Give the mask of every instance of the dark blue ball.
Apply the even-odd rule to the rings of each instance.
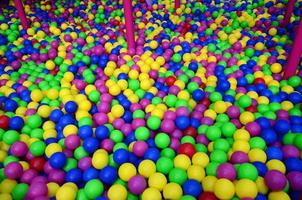
[[[60,169],[64,167],[67,161],[67,159],[64,153],[60,152],[55,152],[57,153],[52,154],[50,158],[49,159],[49,163],[51,166],[52,167],[56,169]]]
[[[9,99],[7,100],[6,101],[4,105],[4,110],[8,112],[14,112],[18,107],[18,105],[16,101]]]
[[[103,168],[99,174],[99,177],[103,183],[110,185],[114,183],[116,180],[118,175],[117,172],[116,168],[115,168],[111,166],[107,166]]]
[[[256,168],[257,170],[259,175],[264,177],[268,170],[267,166],[263,163],[261,162],[254,162],[253,164]]]
[[[129,158],[129,152],[127,150],[123,149],[119,149],[115,151],[113,155],[113,158],[114,162],[118,164],[119,165],[123,164],[124,163],[128,162]]]
[[[277,139],[277,135],[273,129],[269,128],[265,129],[264,128],[261,132],[260,136],[264,139],[267,144],[270,145],[277,141],[278,137]]]
[[[18,116],[13,116],[15,117],[10,118],[9,125],[10,129],[19,130],[23,128],[24,122],[23,118],[22,118]]]
[[[57,109],[56,109],[52,111],[50,115],[50,119],[54,122],[58,122],[60,119],[64,114],[61,110]]]
[[[78,130],[78,134],[81,139],[85,139],[91,137],[92,137],[93,133],[93,131],[92,127],[88,125],[83,125],[85,126],[81,126]]]
[[[82,171],[79,169],[72,169],[68,171],[65,176],[65,181],[68,182],[72,182],[76,184],[77,184],[81,183],[82,179]]]
[[[268,147],[266,150],[267,159],[270,160],[274,159],[281,160],[282,160],[283,156],[283,153],[281,149],[277,147],[275,147],[271,146],[273,147]]]
[[[186,195],[190,195],[196,197],[197,197],[201,194],[202,190],[201,184],[197,181],[192,179],[187,179],[189,180],[186,180],[182,187],[183,187],[184,194]]]
[[[260,193],[258,193],[255,199],[256,200],[267,200],[267,197],[264,195]]]
[[[190,121],[188,117],[186,116],[178,116],[176,119],[176,124],[177,128],[181,129],[179,130],[184,130],[189,127],[190,123]]]
[[[88,169],[84,171],[83,175],[83,179],[86,183],[87,182],[90,180],[98,178],[99,172],[98,170],[92,167],[88,168]]]
[[[288,131],[289,131],[291,127],[289,122],[286,120],[280,119],[282,120],[277,120],[274,126],[274,130],[278,133],[283,135],[284,134],[288,133]]]
[[[83,147],[85,151],[89,153],[93,153],[98,149],[100,145],[99,141],[96,138],[90,137],[86,139],[85,139],[83,143]]]
[[[284,163],[285,163],[286,168],[288,172],[294,171],[298,171],[302,172],[302,160],[298,158],[289,158],[287,159],[286,159]]]
[[[144,159],[148,159],[153,161],[155,162],[159,159],[160,155],[160,153],[158,149],[154,148],[150,148],[145,152]]]
[[[198,102],[202,100],[205,96],[205,94],[202,90],[198,89],[194,91],[193,92],[192,96],[194,100]]]
[[[95,131],[95,135],[97,139],[101,140],[105,139],[109,137],[110,132],[108,128],[106,126],[102,125],[102,126],[97,127]]]
[[[64,107],[66,112],[68,113],[72,113],[76,112],[77,108],[78,108],[77,104],[73,101],[68,101],[65,105]]]

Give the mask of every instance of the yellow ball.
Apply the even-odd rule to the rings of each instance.
[[[47,183],[48,193],[48,197],[53,197],[55,196],[57,191],[60,187],[57,183],[53,182],[49,182],[51,183]]]
[[[217,113],[213,110],[209,109],[204,112],[204,117],[208,117],[214,120],[216,119],[217,115]]]
[[[192,158],[192,164],[194,165],[198,165],[203,167],[203,168],[207,166],[209,162],[209,158],[207,154],[203,152],[198,152],[194,154]]]
[[[192,165],[190,166],[189,166],[187,170],[187,174],[189,179],[193,179],[198,181],[200,182],[204,179],[205,175],[205,171],[204,168],[198,165]]]
[[[181,186],[177,185],[179,184],[173,183],[169,183],[164,187],[163,191],[163,195],[165,199],[169,199],[174,200],[180,199],[183,193]]]
[[[259,50],[260,51],[264,49],[264,44],[260,42],[257,42],[255,46],[255,50]]]
[[[268,200],[291,200],[291,199],[288,194],[282,191],[277,191],[279,192],[273,192],[269,193],[268,198]]]
[[[151,41],[149,44],[150,48],[155,49],[158,47],[158,42],[156,41]]]
[[[232,148],[234,152],[235,151],[240,151],[246,153],[248,153],[250,149],[250,147],[249,142],[242,140],[236,140],[233,144]]]
[[[66,137],[73,134],[77,134],[78,130],[78,128],[74,125],[71,124],[66,126],[65,127],[63,130],[63,135]]]
[[[217,180],[217,178],[213,176],[206,176],[202,181],[202,187],[204,191],[208,192],[212,192],[214,191],[214,187]]]
[[[256,149],[258,148],[250,150],[248,154],[249,160],[251,162],[258,162],[256,161],[260,162],[265,163],[267,159],[266,153],[261,149]]]
[[[119,86],[115,84],[116,85],[111,85],[113,86],[109,87],[109,93],[114,96],[116,96],[121,93],[121,90]]]
[[[115,184],[111,186],[108,191],[108,196],[109,200],[123,200],[127,199],[127,191],[125,187],[119,184]]]
[[[62,152],[62,148],[59,144],[55,143],[52,143],[48,145],[45,149],[45,154],[48,158],[52,156],[51,155],[57,152]]]
[[[244,112],[241,114],[239,119],[242,124],[246,125],[246,124],[255,120],[255,118],[253,114],[254,113],[249,112],[245,111],[247,112]]]
[[[250,135],[248,131],[244,129],[240,129],[236,130],[233,136],[234,140],[240,140],[249,141],[250,137]]]
[[[48,60],[45,64],[46,69],[51,70],[53,70],[55,68],[55,64],[52,60]]]
[[[47,95],[48,98],[52,100],[54,100],[58,98],[59,94],[59,93],[56,89],[52,88],[53,89],[48,90]]]
[[[65,184],[59,188],[56,193],[56,199],[59,200],[74,200],[76,197],[77,191],[77,187],[75,186],[70,185],[72,184]]]
[[[49,117],[49,116],[51,112],[51,108],[50,107],[46,105],[41,105],[43,106],[40,106],[37,112],[41,117],[45,118]]]
[[[187,155],[183,154],[181,154],[177,155],[174,159],[174,167],[176,167],[181,168],[187,170],[190,165],[191,165],[191,161],[190,159]]]
[[[0,194],[0,199],[3,200],[12,200],[13,199],[11,195],[7,193],[2,193],[4,194]]]
[[[236,195],[240,198],[252,198],[254,199],[257,195],[258,191],[256,183],[248,179],[242,179],[238,181],[237,181],[235,185],[235,187]]]
[[[271,65],[270,68],[272,73],[280,73],[282,71],[282,67],[281,64],[277,63],[275,63]]]
[[[138,169],[139,174],[145,177],[146,178],[150,177],[150,176],[156,172],[156,166],[154,162],[150,160],[144,160],[139,164]]]
[[[10,194],[15,186],[17,185],[17,182],[15,180],[9,179],[4,179],[0,184],[0,194],[3,193],[5,193]]]
[[[269,190],[267,186],[266,185],[264,178],[260,176],[258,176],[256,180],[256,183],[258,191],[263,194],[267,194],[268,190]]]
[[[167,184],[167,180],[166,176],[161,173],[155,173],[151,175],[148,180],[148,184],[150,187],[158,189],[160,191],[162,191],[166,184]]]
[[[109,159],[108,154],[107,152],[103,150],[104,151],[97,151],[93,154],[92,159],[92,166],[97,169],[102,169],[106,166],[108,165]]]
[[[277,170],[284,174],[286,172],[286,168],[283,162],[280,162],[282,161],[275,159],[271,159],[273,160],[269,160],[266,164],[266,165],[269,171],[270,170]]]
[[[125,163],[121,165],[118,171],[118,174],[120,178],[124,181],[127,181],[132,177],[136,175],[136,169],[134,165],[130,163]]]
[[[120,105],[114,105],[111,110],[112,115],[116,118],[118,118],[122,116],[123,116],[124,112],[124,108]]]
[[[38,89],[34,89],[31,93],[30,98],[31,96],[32,101],[36,102],[40,102],[43,98],[44,97],[42,92]]]
[[[214,186],[214,194],[220,199],[225,200],[230,199],[234,196],[235,192],[235,188],[233,183],[230,180],[222,178],[217,180]]]
[[[214,106],[214,110],[215,112],[221,114],[219,113],[223,113],[226,112],[227,108],[227,106],[225,102],[223,101],[218,101],[216,102],[215,102]]]
[[[141,198],[143,199],[141,200],[161,200],[162,198],[161,194],[157,189],[153,188],[148,188],[145,190],[144,191]]]
[[[275,28],[270,28],[268,33],[270,33],[268,34],[272,36],[276,35],[277,31],[277,29]]]

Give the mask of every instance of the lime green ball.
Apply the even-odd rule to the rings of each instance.
[[[24,183],[19,183],[21,184],[17,184],[12,191],[12,195],[13,199],[17,200],[21,200],[24,199],[25,196],[29,188],[29,186],[28,185]]]
[[[247,48],[245,51],[245,55],[249,57],[252,57],[254,55],[255,51],[253,48]]]
[[[296,87],[300,85],[301,85],[301,78],[299,76],[295,75],[295,76],[290,77],[288,81],[289,85],[293,86],[291,87]]]
[[[221,139],[217,139],[214,143],[213,146],[214,150],[221,150],[225,152],[229,152],[227,151],[230,149],[230,145],[228,141],[226,139],[220,138]]]
[[[168,178],[169,176],[169,181],[172,182],[176,183],[180,185],[182,185],[187,179],[187,174],[185,170],[180,168],[173,168],[169,173]]]
[[[160,155],[162,156],[160,157],[166,157],[172,159],[174,158],[176,154],[174,150],[170,148],[166,148],[162,150]]]
[[[211,102],[214,102],[222,100],[222,95],[218,92],[214,92],[210,94],[209,98]]]
[[[20,136],[18,132],[14,130],[10,130],[6,131],[3,135],[3,139],[2,137],[4,143],[10,145],[14,144],[16,142],[20,139]]]
[[[174,54],[172,57],[172,61],[176,63],[177,63],[181,62],[182,58],[180,54]]]
[[[110,135],[110,139],[114,141],[112,142],[118,143],[123,141],[124,136],[122,132],[118,130],[114,130],[112,131],[111,131]]]
[[[91,91],[88,96],[90,98],[88,99],[95,103],[99,101],[100,99],[100,93],[96,90],[92,91]]]
[[[231,122],[227,122],[223,124],[221,128],[222,133],[225,137],[230,138],[228,137],[233,137],[233,135],[236,130],[236,126]]]
[[[45,151],[46,145],[44,142],[40,141],[36,141],[34,142],[30,145],[29,150],[32,155],[36,157],[41,156],[43,155]]]
[[[164,174],[168,174],[173,168],[173,162],[170,158],[166,157],[162,157],[158,159],[156,163],[156,167],[157,171]]]
[[[226,162],[228,159],[226,152],[225,152],[221,150],[215,150],[211,153],[210,158],[211,162],[222,163]]]
[[[85,186],[84,189],[85,195],[90,199],[95,199],[102,194],[104,190],[104,186],[103,186],[102,182],[97,179],[93,179],[89,181],[88,181]]]
[[[301,151],[302,149],[302,135],[298,134],[297,134],[294,139],[294,141],[293,141],[295,146]]]
[[[36,115],[32,115],[28,118],[27,123],[32,129],[39,128],[42,124],[42,119],[39,115],[35,114]]]
[[[238,170],[237,173],[239,179],[249,179],[253,181],[257,181],[256,180],[258,176],[258,172],[256,168],[253,164],[247,163],[245,163],[240,165]]]
[[[249,96],[245,95],[243,95],[239,97],[238,102],[238,103],[242,108],[246,108],[252,105],[252,100]]]
[[[169,146],[170,142],[170,138],[167,134],[163,133],[160,133],[156,135],[155,138],[155,143],[157,147],[163,149]]]
[[[149,139],[150,135],[150,131],[145,127],[140,127],[136,129],[135,132],[135,138],[138,140],[143,140],[145,141]]]
[[[220,138],[221,136],[221,131],[218,127],[214,126],[211,126],[207,128],[206,132],[206,136],[210,141],[214,141]]]
[[[159,129],[159,128],[161,124],[161,119],[159,117],[155,116],[150,116],[148,120],[147,121],[147,125],[150,129],[155,130]]]
[[[256,148],[260,149],[265,150],[266,146],[266,142],[260,137],[254,137],[249,140],[250,148],[252,149]]]
[[[210,162],[206,167],[206,174],[209,176],[216,176],[216,172],[218,167],[220,164],[221,163],[214,162]]]

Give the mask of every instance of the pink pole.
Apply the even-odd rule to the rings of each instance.
[[[284,18],[282,24],[283,27],[287,25],[290,21],[291,16],[294,9],[295,0],[289,0],[286,6],[286,10]]]
[[[131,50],[129,49],[135,50],[134,32],[133,19],[132,13],[132,9],[131,0],[123,0],[124,14],[125,18],[126,32],[126,37],[128,45],[128,50]]]
[[[179,8],[180,6],[180,0],[175,0],[175,9]]]
[[[302,46],[301,48],[302,40],[302,15],[300,19],[300,20],[295,36],[292,49],[287,60],[287,62],[285,66],[283,78],[286,79],[296,74],[297,66],[298,68],[299,63],[302,53]]]
[[[25,30],[26,28],[27,30],[28,26],[24,10],[23,5],[21,0],[14,0],[16,8],[17,8],[18,14],[22,25]]]

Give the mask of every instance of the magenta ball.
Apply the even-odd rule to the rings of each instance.
[[[137,156],[141,157],[144,156],[145,153],[148,148],[148,146],[146,142],[144,141],[136,141],[133,146],[133,153]]]
[[[281,190],[286,186],[287,180],[284,174],[283,174],[279,171],[275,170],[271,170],[267,172],[264,178],[265,180],[266,185],[272,190],[275,191]]]
[[[302,172],[296,171],[292,171],[287,174],[287,178],[289,182],[290,186],[291,189],[295,191],[302,191]]]
[[[240,113],[240,111],[238,107],[234,106],[230,106],[227,110],[227,113],[230,118],[235,118],[239,117]]]
[[[8,164],[4,169],[4,173],[6,177],[12,179],[16,179],[21,177],[23,173],[23,168],[21,164],[17,162],[12,162]]]
[[[22,141],[18,141],[16,142],[12,145],[10,149],[12,154],[17,157],[20,157],[25,156],[28,150],[28,149],[27,145],[23,142]]]
[[[231,157],[231,162],[237,164],[241,163],[245,163],[249,161],[249,159],[247,155],[243,152],[239,151],[235,152],[234,152]]]
[[[37,182],[32,184],[31,184],[29,188],[28,193],[27,192],[28,197],[33,198],[41,196],[46,196],[48,192],[48,189],[46,184],[45,183]]]
[[[72,150],[76,149],[80,144],[81,141],[80,140],[79,136],[75,135],[69,135],[69,137],[68,135],[64,141],[65,146],[69,149]]]
[[[24,183],[28,183],[27,184],[31,183],[31,182],[34,178],[35,177],[38,175],[37,171],[36,171],[33,169],[29,169],[25,171],[24,172],[21,177],[20,181]]]
[[[136,195],[138,195],[142,193],[146,187],[147,183],[146,185],[146,180],[141,176],[137,175],[135,176],[134,176],[130,179],[128,183],[128,187],[130,191],[131,192]]]
[[[217,169],[217,177],[220,178],[224,178],[228,179],[232,181],[236,179],[236,171],[233,165],[229,163],[224,163],[220,165],[219,166]]]

